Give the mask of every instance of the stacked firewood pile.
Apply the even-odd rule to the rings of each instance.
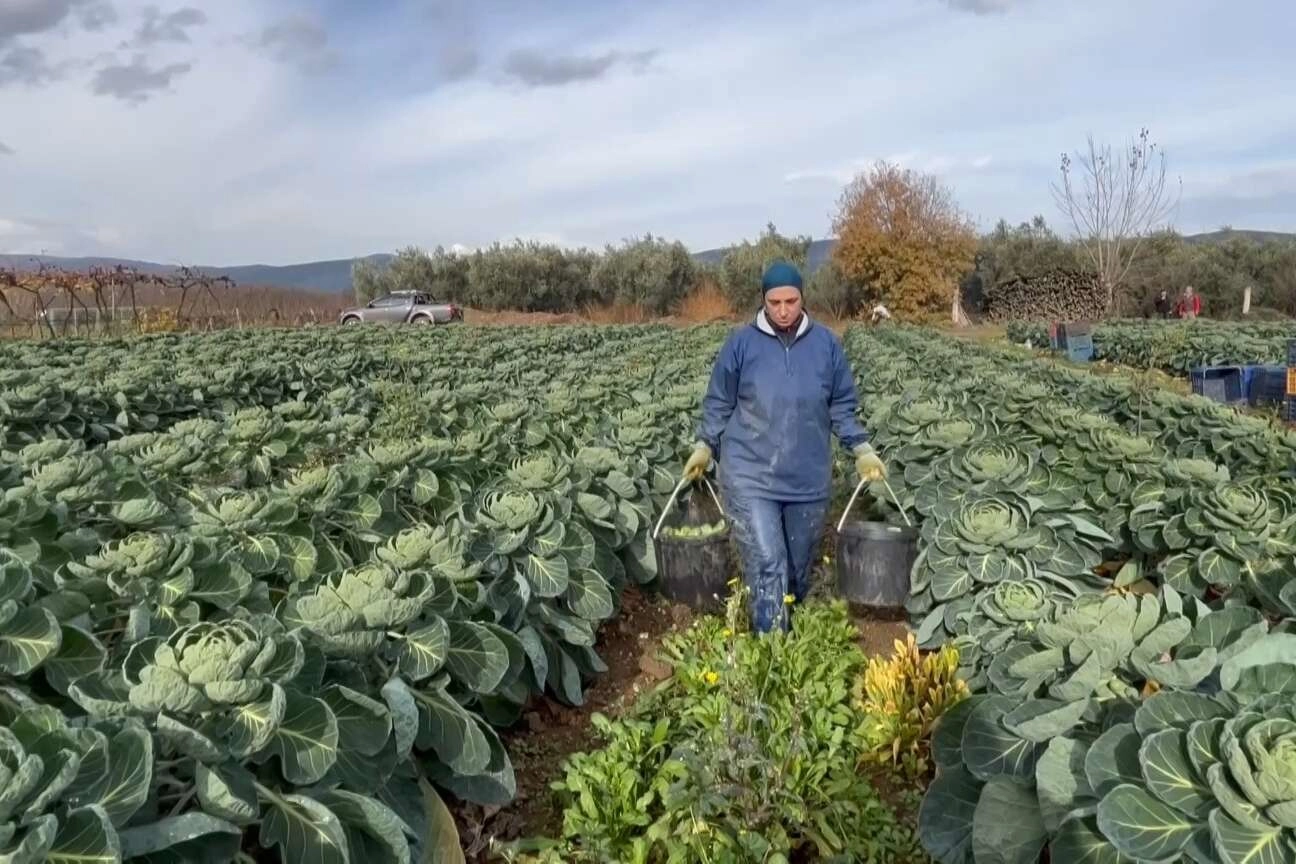
[[[1021,277],[986,288],[985,299],[988,318],[995,321],[1033,321],[1046,320],[1063,321],[1092,320],[1102,317],[1106,310],[1106,298],[1095,275],[1078,271],[1052,270],[1030,277]]]

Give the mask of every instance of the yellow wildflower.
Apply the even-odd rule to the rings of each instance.
[[[703,673],[702,677],[707,685],[713,686],[719,681],[719,674],[713,671],[708,670]]]
[[[792,605],[795,601],[794,595],[790,594],[786,594],[783,599],[784,605]]]
[[[722,637],[727,639],[733,637],[733,631],[729,628],[725,627],[722,631]]]

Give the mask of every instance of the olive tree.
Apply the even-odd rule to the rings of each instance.
[[[730,304],[736,310],[753,309],[761,303],[761,276],[766,267],[778,260],[783,260],[802,268],[806,266],[811,237],[806,236],[790,237],[779,234],[772,222],[754,243],[744,240],[741,244],[727,249],[721,263],[720,272],[721,288]]]
[[[467,257],[439,246],[431,253],[417,246],[408,246],[399,250],[389,262],[381,266],[369,259],[356,260],[352,267],[353,288],[358,302],[365,303],[377,296],[396,291],[426,291],[438,299],[463,302],[467,301],[469,262]]]
[[[601,303],[639,304],[654,314],[666,314],[684,297],[696,278],[696,269],[692,257],[685,246],[678,241],[670,242],[649,234],[642,239],[625,241],[620,247],[608,246],[592,270],[592,286]]]

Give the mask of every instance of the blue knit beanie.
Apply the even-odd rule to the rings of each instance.
[[[764,294],[775,288],[784,287],[795,287],[800,293],[803,289],[803,285],[801,273],[794,265],[783,261],[779,261],[770,265],[765,271],[762,281],[762,289]]]

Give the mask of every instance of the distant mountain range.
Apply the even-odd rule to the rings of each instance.
[[[262,286],[327,293],[351,292],[351,267],[356,259],[333,259],[289,265],[273,265],[205,266],[198,268],[214,275],[224,275],[245,286]],[[166,273],[175,270],[175,266],[146,261],[97,257],[65,257],[34,255],[0,254],[0,267],[31,268],[38,260],[70,270],[83,270],[92,266],[127,265],[148,273]],[[1235,237],[1263,241],[1296,240],[1296,233],[1269,231],[1224,229],[1216,231],[1184,236],[1185,241],[1195,243],[1219,243]],[[812,272],[828,260],[836,243],[833,239],[813,241],[808,252],[807,271]],[[720,263],[727,249],[721,248],[694,253],[695,260],[705,263]],[[363,258],[381,266],[394,256],[388,254],[373,254]]]

